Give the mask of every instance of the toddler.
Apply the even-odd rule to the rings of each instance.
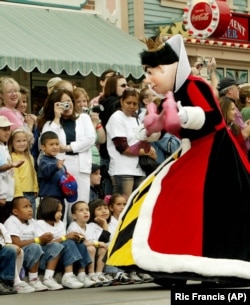
[[[89,279],[85,272],[85,267],[91,263],[91,259],[89,255],[86,247],[81,241],[81,235],[77,232],[74,231],[66,233],[66,228],[64,224],[61,220],[62,216],[62,205],[58,199],[50,197],[44,197],[41,201],[38,207],[37,219],[37,231],[36,231],[38,235],[44,232],[51,232],[53,236],[52,241],[52,245],[54,242],[58,242],[63,245],[63,250],[61,254],[60,263],[64,269],[64,273],[62,279],[62,286],[69,288],[73,288],[91,287],[95,286],[96,282]],[[74,269],[77,273],[77,276],[73,273]]]
[[[36,221],[32,217],[33,214],[31,202],[25,197],[18,197],[13,199],[11,206],[12,215],[6,220],[4,224],[12,239],[13,244],[19,246],[24,251],[24,261],[23,266],[28,272],[29,285],[33,287],[35,291],[54,290],[58,290],[64,288],[59,284],[57,283],[53,277],[57,264],[59,260],[61,251],[63,250],[63,246],[59,243],[50,243],[53,237],[52,234],[47,231],[40,235],[36,235]],[[43,280],[42,282],[39,280],[38,269],[45,270]]]
[[[29,141],[27,132],[23,129],[14,129],[11,134],[11,136],[8,143],[9,149],[11,156],[13,162],[24,161],[24,164],[20,167],[14,169],[15,189],[14,197],[18,197],[23,196],[29,199],[32,204],[33,214],[33,218],[37,217],[36,216],[36,198],[38,193],[38,189],[37,174],[35,168],[34,159],[30,152],[29,145]]]

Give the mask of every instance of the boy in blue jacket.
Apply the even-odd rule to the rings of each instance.
[[[60,185],[61,178],[65,171],[65,168],[63,164],[65,160],[60,160],[55,157],[59,153],[60,147],[58,136],[57,134],[51,131],[47,131],[41,135],[40,141],[40,145],[41,149],[44,153],[41,158],[38,165],[38,176],[39,194],[38,192],[39,197],[52,197],[56,198],[63,204],[63,208],[65,208],[65,204],[64,202],[65,196]]]

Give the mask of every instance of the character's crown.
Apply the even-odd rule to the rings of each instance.
[[[148,48],[148,51],[156,51],[160,49],[164,46],[164,42],[165,42],[162,36],[160,35],[153,38],[144,38],[144,42],[145,42]]]

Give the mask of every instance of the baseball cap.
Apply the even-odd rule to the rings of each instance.
[[[65,196],[66,200],[69,202],[74,202],[77,200],[78,196],[78,185],[76,179],[68,172],[64,172],[60,179],[60,186],[62,191]]]
[[[0,127],[7,127],[12,125],[14,124],[10,122],[7,117],[3,116],[0,116]]]
[[[93,163],[92,162],[92,166],[91,173],[93,173],[100,169],[100,165]]]
[[[56,83],[62,80],[60,77],[56,77],[49,79],[49,81],[47,83],[47,88],[48,90],[55,86]]]
[[[225,91],[225,90],[234,85],[239,85],[243,82],[237,81],[233,78],[227,77],[225,78],[221,79],[218,87],[219,92]]]

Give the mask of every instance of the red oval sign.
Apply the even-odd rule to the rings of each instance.
[[[193,6],[192,11],[191,9],[190,19],[192,26],[197,30],[205,30],[210,24],[212,20],[212,12],[211,8],[209,4],[204,2],[200,2]]]

